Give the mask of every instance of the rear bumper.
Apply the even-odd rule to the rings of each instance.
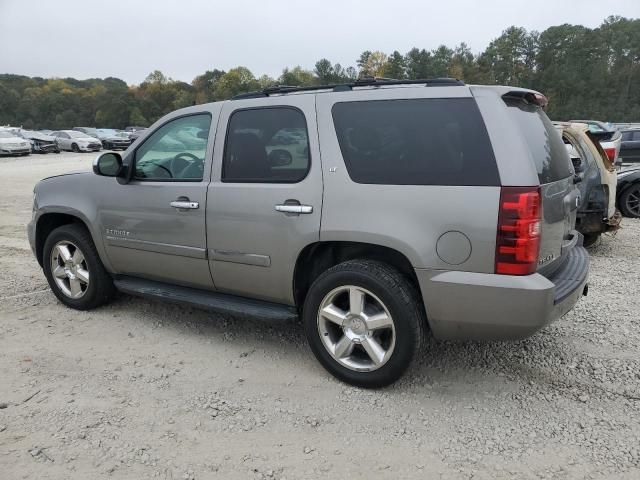
[[[589,255],[581,245],[572,249],[563,265],[549,278],[537,273],[526,276],[512,276],[454,271],[439,271],[416,269],[430,327],[436,338],[450,340],[497,340],[518,339],[528,337],[551,322],[558,319],[572,309],[582,295],[586,294],[589,268]]]

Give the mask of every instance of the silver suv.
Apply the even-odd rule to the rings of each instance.
[[[36,184],[32,219],[28,229],[31,246],[55,295],[64,305],[81,310],[98,307],[117,291],[277,322],[301,318],[310,347],[321,364],[338,379],[363,387],[379,387],[396,381],[420,352],[425,330],[439,339],[513,339],[527,337],[570,310],[587,289],[589,260],[574,226],[578,196],[572,167],[562,140],[542,109],[546,100],[537,92],[510,87],[469,86],[451,79],[412,82],[366,80],[350,84],[311,88],[278,87],[220,102],[181,109],[160,119],[122,154],[104,153],[95,160],[92,173],[60,175]]]

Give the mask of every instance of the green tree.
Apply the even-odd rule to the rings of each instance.
[[[406,78],[406,64],[405,57],[396,50],[389,56],[386,63],[383,68],[383,75],[386,77],[396,79],[402,79]]]

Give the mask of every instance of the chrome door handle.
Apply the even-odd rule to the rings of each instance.
[[[199,204],[198,202],[186,201],[181,201],[178,200],[170,202],[170,206],[177,209],[197,209],[199,208]]]
[[[275,206],[275,210],[279,212],[289,213],[304,214],[311,214],[313,211],[313,207],[309,205],[280,204]]]

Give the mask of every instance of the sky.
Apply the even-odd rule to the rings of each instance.
[[[512,25],[540,31],[552,26],[567,23],[596,27],[609,15],[640,18],[640,0],[453,0],[449,1],[407,0],[328,0],[303,2],[294,0],[172,0],[0,0],[0,72],[45,77],[74,77],[80,79],[113,76],[137,85],[152,71],[158,69],[171,78],[189,82],[197,75],[215,68],[226,70],[240,65],[248,67],[256,76],[266,74],[277,77],[285,66],[312,69],[317,59],[326,58],[345,67],[353,65],[363,50],[399,51],[404,54],[413,47],[432,49],[444,44],[451,47],[465,41],[475,53],[479,53],[506,28]]]

